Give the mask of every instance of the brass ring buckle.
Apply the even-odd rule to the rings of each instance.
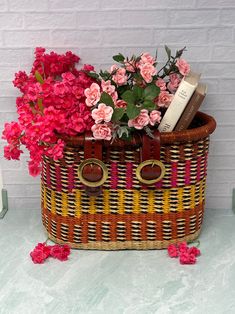
[[[100,186],[107,180],[108,176],[108,169],[104,163],[100,160],[95,158],[90,158],[85,160],[79,165],[78,170],[78,175],[81,182],[85,185],[91,187],[98,187]],[[86,165],[94,165],[92,164],[100,166],[103,172],[103,177],[98,181],[92,182],[85,179],[82,174],[83,170]]]
[[[165,173],[165,167],[163,163],[161,161],[152,159],[151,160],[147,160],[143,162],[140,164],[139,165],[136,170],[136,176],[138,180],[142,183],[146,184],[147,185],[151,185],[159,181],[164,177]],[[159,166],[161,170],[161,174],[157,178],[149,180],[144,179],[141,175],[141,171],[145,166],[149,166],[149,165],[153,167],[154,165]]]

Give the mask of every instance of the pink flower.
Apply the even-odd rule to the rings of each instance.
[[[111,74],[113,71],[114,73],[112,76],[112,80],[119,86],[125,85],[127,83],[127,79],[126,72],[125,68],[118,68],[117,65],[113,65],[110,70]]]
[[[50,248],[44,243],[38,243],[38,244],[30,254],[30,255],[32,259],[33,263],[37,264],[41,264],[49,257],[50,253]]]
[[[180,244],[179,242],[178,248],[180,253],[185,252],[187,252],[188,248],[187,242],[181,242]]]
[[[143,78],[144,79],[146,83],[148,83],[152,82],[153,77],[156,73],[156,70],[154,66],[153,65],[149,63],[146,63],[140,66],[140,73]]]
[[[98,140],[111,140],[112,136],[112,132],[110,127],[106,124],[96,124],[92,126],[91,129],[93,133],[94,138]]]
[[[104,103],[100,103],[97,109],[93,109],[92,114],[91,112],[92,117],[95,121],[96,124],[98,124],[104,121],[107,122],[109,122],[111,119],[113,112],[113,108],[110,106],[105,105]]]
[[[14,160],[19,160],[20,156],[21,152],[22,153],[24,152],[17,147],[11,146],[12,145],[8,145],[4,147],[4,157],[9,160],[13,159]]]
[[[115,104],[115,107],[120,108],[124,108],[124,110],[127,106],[127,103],[123,100],[117,100]]]
[[[167,249],[168,251],[168,255],[172,258],[178,257],[179,254],[177,246],[173,244],[170,244]]]
[[[162,91],[159,95],[157,99],[157,103],[159,107],[167,107],[165,108],[169,107],[170,104],[173,98],[173,95],[171,94],[167,91]]]
[[[70,247],[67,245],[62,245],[64,246],[59,245],[55,245],[51,247],[50,254],[53,258],[59,259],[60,261],[64,261],[68,260],[68,256],[70,255]]]
[[[60,139],[59,139],[56,144],[52,145],[52,147],[48,148],[46,152],[46,154],[50,157],[51,157],[55,160],[61,159],[63,156],[63,152],[65,144],[65,142]]]
[[[150,120],[148,113],[148,110],[144,109],[142,109],[140,113],[135,119],[131,119],[128,121],[128,125],[129,127],[133,127],[140,130],[141,129],[145,128],[143,127],[149,124]]]
[[[176,65],[178,67],[180,74],[182,74],[184,76],[188,75],[190,71],[190,66],[187,62],[186,60],[180,58],[180,59],[177,60]]]
[[[106,81],[102,80],[101,83],[102,90],[111,96],[114,102],[115,103],[118,97],[118,92],[117,94],[116,89],[114,85],[112,85],[110,80]]]
[[[100,93],[100,88],[98,84],[94,83],[92,83],[90,87],[91,88],[86,88],[84,92],[85,96],[87,97],[85,101],[87,106],[90,107],[95,106],[98,102],[100,99],[101,94]]]
[[[146,64],[149,64],[153,65],[156,61],[156,59],[150,55],[150,54],[146,52],[147,53],[143,53],[141,56],[140,63],[139,61],[140,65]]]
[[[125,60],[124,63],[125,67],[128,72],[132,72],[132,73],[136,71],[136,65],[135,60],[128,60],[130,61]]]
[[[194,254],[190,254],[190,253],[186,251],[181,253],[180,254],[179,258],[180,260],[180,264],[195,264],[196,262],[196,258]]]
[[[28,162],[28,167],[30,175],[32,175],[34,177],[38,176],[41,172],[41,167],[39,163],[33,160],[32,160]]]
[[[161,119],[161,112],[157,110],[154,110],[150,112],[150,125],[154,126],[156,123],[160,123]]]
[[[162,78],[158,78],[156,82],[156,87],[157,85],[160,89],[162,91],[166,90],[166,83]]]
[[[190,247],[188,250],[188,253],[191,254],[195,255],[196,257],[201,255],[201,254],[200,250],[196,247],[192,246],[194,247]]]
[[[167,86],[167,87],[170,91],[170,92],[174,93],[178,87],[181,81],[181,80],[178,74],[174,73],[173,73],[169,75],[170,81]]]

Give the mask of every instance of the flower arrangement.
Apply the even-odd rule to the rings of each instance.
[[[171,51],[167,46],[164,46],[168,57],[164,66],[157,71],[157,57],[153,57],[148,53],[144,53],[137,57],[133,55],[131,58],[126,58],[121,54],[116,55],[112,58],[121,65],[113,65],[109,71],[102,71],[98,74],[94,72],[86,73],[98,81],[96,83],[92,83],[90,87],[85,90],[86,102],[87,106],[91,108],[91,115],[95,122],[91,129],[95,139],[112,140],[119,138],[129,140],[136,131],[145,130],[149,136],[152,136],[152,129],[156,128],[160,122],[162,117],[173,98],[175,92],[184,76],[188,74],[190,70],[190,65],[181,57],[185,49],[178,50],[173,57]]]
[[[95,69],[90,65],[86,65],[80,70],[75,69],[75,64],[79,62],[80,58],[76,55],[69,51],[64,54],[60,55],[54,52],[46,54],[44,48],[36,48],[35,53],[35,60],[29,76],[23,71],[16,73],[13,83],[20,91],[22,95],[16,99],[18,118],[18,122],[6,123],[3,133],[3,138],[8,141],[8,145],[4,147],[4,154],[5,158],[18,160],[22,152],[21,147],[23,144],[29,150],[30,156],[30,160],[28,163],[29,173],[33,176],[40,174],[42,156],[45,155],[57,160],[63,157],[63,151],[65,143],[57,134],[75,135],[90,130],[93,123],[90,110],[85,103],[84,90],[90,86],[94,80],[86,74],[86,71],[91,71]]]
[[[167,60],[164,66],[157,71],[157,56],[153,57],[148,53],[144,53],[137,57],[126,58],[120,53],[112,58],[121,65],[113,65],[109,71],[102,71],[98,74],[91,65],[85,65],[80,71],[75,67],[81,58],[69,51],[61,55],[54,52],[46,54],[44,48],[35,48],[35,59],[30,74],[23,71],[16,72],[13,84],[20,90],[21,94],[16,100],[18,118],[17,122],[6,123],[3,133],[3,137],[9,143],[4,148],[4,156],[8,159],[19,159],[22,152],[22,145],[29,149],[30,159],[28,163],[29,173],[33,176],[39,175],[41,171],[41,162],[44,155],[57,160],[62,158],[65,144],[60,135],[74,136],[91,130],[95,139],[113,141],[117,138],[129,140],[135,132],[144,130],[148,135],[152,137],[152,130],[158,126],[165,111],[171,102],[175,92],[183,77],[189,73],[191,66],[181,57],[185,49],[178,50],[173,57],[170,49],[166,45]]]

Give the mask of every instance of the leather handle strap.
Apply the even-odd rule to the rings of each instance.
[[[163,177],[165,172],[165,168],[164,166],[160,161],[160,151],[161,147],[160,132],[156,130],[154,133],[154,138],[149,137],[147,134],[144,134],[142,139],[141,160],[142,162],[137,169],[137,176],[140,181],[145,184],[150,185],[151,185],[157,182]]]

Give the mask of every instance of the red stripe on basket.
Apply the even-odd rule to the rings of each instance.
[[[186,160],[185,163],[185,185],[190,185],[190,178],[191,162],[190,160]]]
[[[46,163],[46,181],[48,182],[46,182],[49,187],[51,187],[50,172],[50,164],[48,163]]]
[[[68,189],[70,193],[74,188],[74,169],[71,165],[71,167],[68,167]]]
[[[202,158],[200,155],[197,160],[197,173],[196,177],[197,181],[200,181],[201,173],[201,168]]]
[[[204,161],[204,175],[206,178],[207,173],[207,169],[208,157],[208,152],[206,152],[204,156],[205,160]]]
[[[127,162],[129,163],[126,163],[126,189],[132,189],[133,183],[133,164],[131,162]]]
[[[61,171],[60,166],[57,166],[56,164],[55,168],[56,180],[56,187],[57,191],[61,191],[62,187],[61,180]]]
[[[111,189],[117,189],[118,181],[118,170],[117,163],[115,162],[111,162],[111,174],[110,183]]]
[[[155,187],[160,189],[161,187],[162,189],[162,180],[158,181],[156,184],[155,182]]]
[[[178,163],[176,162],[172,162],[171,165],[171,187],[175,188],[176,186],[177,188],[177,169]]]

